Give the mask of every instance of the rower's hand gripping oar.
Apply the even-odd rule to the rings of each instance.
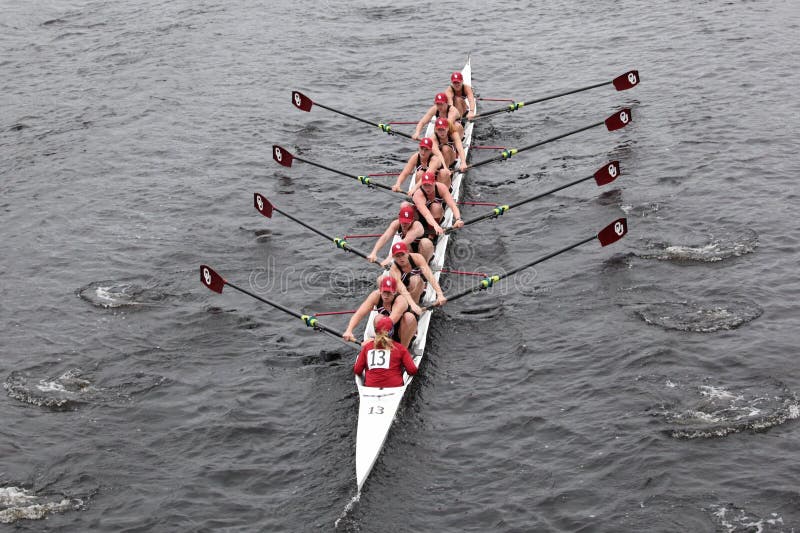
[[[618,161],[611,161],[599,169],[592,175],[582,178],[560,186],[526,199],[510,204],[497,206],[492,211],[480,216],[464,221],[462,228],[483,220],[497,218],[513,208],[520,206],[555,193],[559,191],[578,184],[593,178],[598,186],[602,186],[614,181],[621,173]],[[445,229],[445,233],[451,233],[460,228],[450,227]]]
[[[380,183],[373,183],[369,176],[361,175],[353,175],[300,157],[292,154],[284,148],[274,144],[272,148],[273,159],[282,166],[291,167],[294,159],[310,165],[347,177],[354,179],[371,188],[377,188],[399,196],[408,197],[404,192],[393,191],[391,187]]]
[[[605,125],[608,131],[614,131],[625,127],[631,121],[632,117],[630,108],[625,108],[618,111],[604,120],[575,130],[558,135],[518,149],[505,149],[497,156],[468,165],[468,169],[474,168],[497,161],[503,161],[508,159],[520,152],[541,146],[560,139],[594,128],[600,126]]]
[[[326,109],[330,111],[369,125],[377,127],[382,131],[390,135],[398,135],[413,140],[411,135],[401,132],[393,130],[389,124],[380,123],[376,123],[331,107],[313,101],[308,97],[298,91],[292,91],[292,104],[299,109],[303,111],[310,112],[313,105]]]
[[[278,212],[304,227],[334,243],[339,248],[348,252],[352,252],[365,259],[368,259],[368,255],[362,251],[353,247],[343,238],[333,237],[304,222],[284,211],[277,208],[265,197],[258,193],[254,193],[254,207],[264,216],[271,219],[273,211]]]
[[[200,278],[202,283],[208,288],[213,291],[221,294],[225,285],[227,285],[234,289],[284,312],[301,320],[308,326],[320,331],[326,332],[341,339],[343,333],[319,323],[316,318],[311,315],[305,315],[292,310],[272,301],[257,295],[245,289],[243,289],[227,281],[210,267],[206,265],[200,265]],[[360,343],[351,341],[350,343],[360,348]]]
[[[589,90],[611,84],[613,84],[617,91],[621,91],[629,89],[639,84],[640,80],[638,70],[632,70],[617,77],[610,81],[603,82],[543,97],[528,101],[520,102],[515,102],[504,107],[480,113],[475,116],[472,120],[488,117],[499,113],[516,111],[527,105],[531,105],[560,97],[569,95]]]
[[[566,252],[591,241],[597,238],[602,246],[606,246],[617,241],[627,233],[627,222],[626,218],[620,218],[607,226],[596,235],[587,238],[521,266],[513,269],[503,274],[488,276],[477,285],[451,296],[447,296],[448,303],[468,295],[479,292],[490,288],[496,283],[503,279],[542,262]]]

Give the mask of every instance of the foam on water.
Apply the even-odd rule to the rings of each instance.
[[[0,487],[0,523],[9,524],[15,523],[21,520],[37,520],[46,518],[48,514],[57,513],[81,509],[84,503],[81,499],[61,498],[35,495],[26,489],[13,486]]]

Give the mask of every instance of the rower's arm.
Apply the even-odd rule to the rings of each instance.
[[[396,228],[394,228],[394,223],[390,223],[386,231],[383,233],[375,244],[369,256],[370,257],[377,257],[378,252],[386,243],[396,231]]]
[[[460,162],[460,164],[466,165],[466,158],[464,152],[463,144],[459,135],[455,133],[454,143],[456,147],[456,151]]]
[[[373,291],[362,303],[351,318],[345,331],[343,337],[348,334],[353,335],[353,330],[369,313],[375,305],[374,298],[376,291]]]
[[[438,225],[436,221],[425,204],[424,199],[424,195],[418,194],[421,191],[417,190],[414,194],[413,199],[419,215],[424,218],[430,227],[434,227]],[[452,195],[451,198],[452,201]]]
[[[470,106],[470,111],[474,114],[476,111],[476,104],[474,94],[472,88],[468,84],[464,86],[466,96],[467,96]]]
[[[409,159],[401,172],[398,176],[393,190],[399,191],[407,177],[411,174],[415,166],[414,164],[415,152]]]
[[[431,106],[429,109],[418,123],[412,136],[413,140],[418,140],[422,130],[424,126],[428,124],[433,116],[435,110],[435,106]]]
[[[432,146],[433,157],[435,157],[444,162],[444,158],[441,152],[440,145],[437,136],[434,134]],[[429,170],[430,168],[430,163],[429,165]]]
[[[421,314],[421,309],[410,294],[405,285],[402,281],[400,275],[400,271],[396,264],[393,264],[390,270],[390,275],[396,279],[399,294],[404,297],[412,311],[417,314]]]
[[[421,254],[416,254],[420,257],[415,258],[415,262],[419,265],[425,278],[431,285],[434,289],[438,297],[443,297],[444,295],[442,290],[428,263],[424,259]]]
[[[437,186],[439,189],[439,193],[444,200],[446,204],[452,211],[454,216],[454,220],[461,220],[461,215],[457,205],[447,187],[443,184],[437,182]]]
[[[445,92],[446,95],[448,99],[448,104],[452,106],[454,103],[454,99],[455,95],[453,90],[451,86],[448,86]]]

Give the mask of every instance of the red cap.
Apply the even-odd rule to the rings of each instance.
[[[419,145],[420,148],[425,148],[432,149],[433,145],[433,141],[430,137],[425,137],[420,140]]]
[[[410,206],[403,206],[400,211],[398,217],[400,223],[409,223],[415,221],[415,209]]]
[[[403,241],[399,241],[393,245],[392,248],[392,256],[396,255],[409,252],[407,244]]]
[[[444,118],[437,118],[436,122],[435,123],[435,129],[449,129],[449,123],[448,119]]]
[[[463,76],[461,72],[453,72],[451,76],[451,82],[463,82]]]
[[[435,97],[434,103],[436,104],[443,103],[448,103],[447,95],[444,93],[437,93]]]
[[[397,283],[394,277],[388,276],[384,276],[380,283],[380,288],[381,292],[388,291],[388,292],[397,293]]]
[[[394,324],[389,316],[383,316],[379,318],[375,326],[375,333],[388,333],[393,330]]]
[[[429,171],[428,171],[423,174],[423,175],[421,179],[421,183],[424,184],[431,183],[435,183],[436,181],[436,177],[434,173]]]

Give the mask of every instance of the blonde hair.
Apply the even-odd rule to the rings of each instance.
[[[374,347],[380,349],[385,349],[392,350],[394,342],[387,332],[380,332],[376,331],[374,341]]]

